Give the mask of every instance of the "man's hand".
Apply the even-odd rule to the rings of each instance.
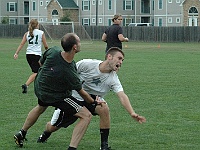
[[[131,114],[132,118],[133,118],[137,121],[142,124],[142,123],[146,122],[146,118],[137,114]]]

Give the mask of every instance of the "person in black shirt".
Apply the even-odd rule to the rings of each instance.
[[[113,24],[114,25],[112,25],[106,29],[107,30],[103,33],[102,37],[102,41],[106,42],[107,44],[106,48],[106,52],[107,52],[109,48],[113,47],[117,47],[121,49],[122,49],[122,42],[128,42],[129,40],[128,38],[123,36],[123,34],[122,27],[120,26],[122,22],[122,16],[120,14],[116,14],[116,16],[115,14],[112,20]]]

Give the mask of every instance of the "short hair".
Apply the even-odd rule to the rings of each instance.
[[[76,34],[72,33],[68,33],[64,35],[61,39],[61,45],[65,52],[70,52],[71,51],[73,46],[76,44],[78,44],[76,36]]]
[[[105,60],[107,59],[108,54],[112,55],[113,56],[118,52],[120,52],[123,56],[124,58],[125,56],[124,52],[119,48],[117,47],[111,47],[111,49],[110,47],[106,53]]]
[[[118,18],[123,16],[120,14],[115,14],[113,18],[112,17],[112,22],[114,22],[114,20],[118,19]]]

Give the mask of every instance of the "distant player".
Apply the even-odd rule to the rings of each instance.
[[[107,52],[109,48],[113,47],[117,47],[121,49],[122,49],[122,42],[128,42],[129,40],[126,36],[126,39],[123,35],[123,31],[121,26],[120,26],[122,22],[122,16],[120,14],[116,14],[116,16],[115,14],[112,20],[113,24],[114,25],[112,25],[106,29],[107,30],[103,33],[102,37],[102,41],[106,42],[107,44],[106,48],[106,52]]]
[[[47,51],[48,47],[46,40],[45,35],[43,31],[39,30],[39,24],[37,20],[36,19],[32,19],[29,24],[28,32],[25,33],[21,42],[14,55],[14,59],[17,59],[18,57],[19,52],[23,47],[27,40],[28,44],[28,46],[26,52],[26,58],[29,65],[33,73],[31,74],[25,84],[22,85],[22,93],[27,93],[27,89],[30,84],[34,81],[37,74],[38,70],[40,66],[38,62],[41,56],[42,52],[42,42],[44,46]]]

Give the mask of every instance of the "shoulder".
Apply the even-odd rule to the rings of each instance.
[[[45,51],[45,53],[52,54],[54,54],[61,53],[61,49],[59,47],[55,46],[52,47]]]
[[[77,68],[80,69],[84,69],[88,70],[93,69],[99,66],[99,65],[102,61],[94,59],[85,59],[78,61],[76,64]]]
[[[97,64],[103,61],[95,59],[83,59],[79,61],[78,60],[77,64],[83,64],[81,63],[87,64],[91,64],[89,65],[96,64]]]
[[[43,34],[44,32],[43,31],[38,29],[34,29],[35,32]]]

